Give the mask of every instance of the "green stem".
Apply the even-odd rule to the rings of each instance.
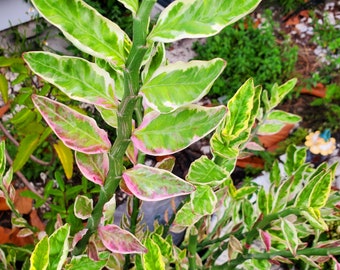
[[[197,269],[196,260],[197,246],[198,232],[202,224],[204,219],[202,217],[195,225],[195,226],[191,228],[190,234],[189,236],[188,251],[189,269],[189,270],[193,270]]]
[[[108,175],[103,187],[101,189],[98,201],[93,210],[92,216],[89,219],[87,225],[87,232],[83,238],[77,244],[73,251],[73,255],[79,255],[84,251],[91,235],[96,232],[102,216],[103,208],[106,202],[112,198],[119,184],[123,170],[123,159],[127,148],[129,144],[132,130],[132,118],[138,97],[139,88],[140,70],[144,56],[147,50],[146,43],[146,39],[148,31],[150,12],[156,0],[143,0],[134,20],[133,27],[133,44],[130,53],[126,62],[126,67],[124,71],[124,95],[122,100],[118,107],[117,116],[117,137],[109,153],[110,167]]]
[[[213,269],[235,269],[236,266],[244,262],[245,261],[250,259],[265,260],[271,259],[276,256],[281,256],[289,259],[293,259],[296,257],[288,250],[281,250],[283,251],[268,252],[242,255],[241,257],[230,261],[218,266],[214,266]],[[297,250],[297,255],[302,255],[310,257],[313,256],[323,256],[336,255],[334,256],[340,255],[340,247],[332,247],[330,248],[306,248],[301,250]]]

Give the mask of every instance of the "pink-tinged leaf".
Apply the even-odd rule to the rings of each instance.
[[[226,114],[226,106],[221,106],[209,108],[197,105],[190,105],[181,107],[171,113],[161,114],[154,111],[145,116],[141,125],[136,129],[134,131],[131,139],[136,147],[144,153],[157,156],[168,155],[179,151],[187,147],[207,135],[217,127],[224,118]]]
[[[260,230],[260,234],[261,238],[264,243],[266,247],[266,251],[269,252],[271,247],[271,237],[269,233],[265,231]]]
[[[75,156],[77,165],[81,172],[86,178],[92,182],[93,182],[102,186],[103,185],[109,170],[109,159],[107,154],[106,153],[100,154],[96,154],[88,155],[80,152],[76,152]]]
[[[35,105],[45,120],[58,137],[63,141],[65,145],[74,150],[89,154],[106,153],[110,149],[111,145],[106,132],[98,127],[95,120],[76,111],[70,108],[65,105],[42,96],[33,95],[32,99]]]
[[[138,198],[142,200],[149,201],[157,201],[161,200],[191,193],[195,191],[195,187],[191,184],[185,181],[168,171],[161,169],[150,167],[143,165],[139,164],[128,170],[123,173],[123,178],[128,189]]]
[[[336,268],[336,270],[340,270],[340,264],[337,260],[332,254],[331,257],[333,260],[335,264]]]
[[[74,235],[72,243],[72,244],[73,249],[76,245],[83,237],[86,233],[88,229],[85,228]]]
[[[257,143],[253,142],[247,142],[246,144],[246,148],[250,150],[259,151],[263,151],[265,150],[262,146]]]
[[[93,241],[90,241],[88,245],[88,254],[89,258],[92,258],[90,259],[94,261],[98,261],[100,260],[99,258],[98,251],[96,245]]]
[[[112,252],[123,254],[136,254],[146,253],[147,249],[142,244],[134,235],[127,231],[122,229],[114,224],[110,224],[112,225],[100,226],[98,228],[98,234],[105,247]]]

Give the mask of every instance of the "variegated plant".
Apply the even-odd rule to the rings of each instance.
[[[33,4],[43,17],[62,31],[66,38],[81,50],[93,56],[95,63],[77,57],[61,56],[46,52],[29,52],[24,54],[24,60],[34,72],[48,82],[55,85],[70,98],[94,105],[106,123],[115,128],[117,136],[114,140],[92,119],[50,98],[34,95],[33,102],[47,123],[64,144],[75,152],[75,160],[81,172],[91,181],[101,186],[101,192],[94,207],[93,200],[83,196],[78,197],[75,203],[76,216],[87,221],[86,228],[73,236],[72,254],[68,242],[70,227],[67,223],[50,236],[42,239],[37,245],[31,258],[31,269],[61,269],[67,260],[67,269],[79,269],[80,265],[87,264],[90,269],[100,269],[105,266],[112,269],[127,268],[132,261],[137,269],[166,269],[173,263],[179,269],[195,269],[200,265],[213,266],[222,246],[226,243],[231,247],[230,259],[238,253],[237,262],[241,263],[253,258],[247,248],[259,234],[257,223],[265,236],[268,224],[258,219],[254,215],[269,216],[278,204],[271,204],[274,198],[260,190],[258,194],[259,210],[253,210],[254,204],[246,199],[260,189],[249,185],[238,190],[233,186],[230,177],[238,157],[247,147],[251,149],[249,142],[258,134],[273,134],[280,130],[285,123],[297,123],[300,117],[273,110],[287,93],[293,89],[296,81],[292,80],[281,86],[275,85],[269,93],[254,85],[252,79],[248,79],[226,106],[204,107],[196,104],[209,90],[226,65],[225,60],[217,58],[210,61],[198,61],[170,63],[166,60],[164,43],[172,42],[185,38],[199,38],[212,36],[255,9],[261,0],[176,0],[161,13],[154,26],[150,27],[150,14],[156,0],[118,0],[133,13],[133,35],[132,40],[114,23],[105,18],[81,0],[32,0]],[[169,223],[173,222],[171,229],[179,231],[187,230],[187,237],[183,243],[183,249],[174,246],[167,232],[171,224],[150,234],[136,234],[136,223],[139,207],[138,201],[156,201],[188,194],[186,201]],[[213,159],[203,156],[192,164],[184,181],[165,169],[150,167],[143,164],[145,154],[158,156],[176,153],[215,131],[210,139]],[[120,184],[133,195],[135,203],[131,215],[131,226],[129,231],[111,223],[115,207],[114,194]],[[324,199],[316,205],[307,202],[307,190],[296,203],[304,210],[311,223],[323,224],[317,211],[326,203]],[[230,200],[233,207],[232,219],[225,214],[212,229],[207,226],[214,214]],[[283,230],[287,235],[293,231],[291,223],[275,211],[276,218],[281,217]],[[235,226],[224,235],[219,235],[220,229],[237,220]],[[201,261],[198,257],[197,251],[208,247],[209,251]],[[329,197],[330,187],[328,177],[327,184],[319,184]],[[126,169],[123,165],[125,155],[130,159],[132,166]],[[296,256],[297,245],[294,241],[290,255]],[[242,210],[250,213],[239,220],[238,212]],[[281,188],[279,180],[275,180],[276,187]],[[119,254],[138,254],[132,257]],[[86,248],[89,256],[82,255]],[[208,239],[202,240],[203,234],[207,235]],[[268,203],[262,202],[268,195]],[[244,236],[248,229],[250,236]]]

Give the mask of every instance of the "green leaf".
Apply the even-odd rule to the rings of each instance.
[[[78,195],[75,200],[74,209],[74,213],[77,218],[82,219],[84,220],[89,218],[91,215],[93,208],[93,200],[83,195]]]
[[[206,215],[210,215],[214,212],[217,202],[217,198],[214,192],[211,187],[207,186],[197,186],[195,191],[190,195],[191,197],[191,201],[192,209],[194,213],[202,216]]]
[[[271,109],[277,106],[288,93],[293,90],[294,86],[296,85],[297,79],[294,78],[279,86],[276,84],[274,84],[270,92],[270,109]]]
[[[300,121],[301,121],[301,117],[297,115],[289,113],[284,111],[278,110],[274,110],[270,112],[267,117],[268,120],[277,121],[294,124]]]
[[[257,203],[260,210],[264,215],[267,215],[269,213],[268,204],[268,200],[266,192],[264,188],[262,187],[258,193],[257,196]]]
[[[70,232],[70,226],[69,224],[65,224],[65,225],[57,229],[49,238],[50,251],[49,252],[49,265],[48,269],[54,270],[55,269],[62,269],[63,265],[66,260],[69,249],[69,239],[68,239]]]
[[[66,146],[64,144],[61,140],[58,140],[53,146],[60,160],[66,176],[68,178],[66,179],[71,179],[73,174],[73,166],[74,162],[73,155],[72,151]]]
[[[48,21],[62,31],[66,38],[72,42],[79,49],[93,56],[107,60],[116,66],[124,66],[131,43],[127,35],[114,23],[102,16],[94,9],[81,0],[62,0],[56,1],[34,0],[32,2],[41,15]]]
[[[120,2],[135,15],[137,13],[139,5],[138,0],[117,0]]]
[[[179,62],[158,68],[149,80],[145,82],[141,88],[141,92],[145,98],[148,105],[155,110],[163,113],[167,113],[175,110],[181,106],[188,105],[199,100],[208,93],[212,85],[221,73],[225,67],[225,61],[219,58],[209,61],[192,61],[188,63]]]
[[[18,57],[10,57],[0,56],[0,67],[9,67],[13,65],[14,64],[22,64],[24,63],[22,58]]]
[[[209,108],[202,107],[197,105],[193,105],[189,106],[181,107],[180,108],[168,114],[160,114],[156,112],[151,112],[145,116],[142,123],[139,128],[135,129],[131,138],[136,147],[144,153],[154,155],[165,155],[177,152],[185,148],[210,133],[224,118],[226,111],[225,107],[221,106]]]
[[[257,131],[257,134],[260,135],[273,135],[279,132],[285,125],[285,124],[281,122],[269,121],[265,121],[264,123],[260,125]]]
[[[65,145],[74,150],[81,152],[90,154],[101,153],[105,153],[110,149],[111,145],[106,132],[98,127],[94,119],[79,113],[76,111],[60,103],[41,96],[33,95],[32,100],[45,120],[59,138],[63,141]]]
[[[31,70],[48,82],[56,86],[69,97],[75,100],[92,104],[110,109],[117,107],[118,103],[114,96],[114,82],[111,78],[108,72],[94,64],[80,58],[65,56],[61,56],[47,52],[29,52],[24,54],[24,58]]]
[[[1,179],[4,174],[6,169],[6,164],[5,147],[5,142],[6,141],[2,140],[0,142],[0,177]]]
[[[299,239],[297,233],[297,231],[293,223],[292,223],[286,219],[281,219],[281,228],[283,233],[284,239],[285,239],[289,249],[294,256],[296,256],[296,252],[299,244]]]
[[[96,108],[105,122],[110,126],[116,128],[117,128],[118,125],[117,120],[117,110],[115,109],[108,109],[98,106],[96,106]]]
[[[167,62],[165,45],[163,43],[159,43],[155,45],[157,46],[152,47],[152,49],[144,68],[142,72],[142,81],[145,82],[149,80],[150,78],[158,68],[166,64]]]
[[[306,158],[306,148],[302,148],[298,149],[295,145],[289,145],[286,151],[287,155],[287,157],[286,161],[284,165],[284,169],[288,176],[292,175],[295,171],[299,169],[305,162]]]
[[[229,177],[229,173],[225,171],[225,169],[221,167],[216,164],[206,156],[203,156],[193,162],[190,167],[186,179],[193,184],[202,185],[217,186],[225,181],[225,179]]]
[[[326,204],[330,194],[333,180],[331,173],[326,173],[315,185],[313,191],[310,197],[310,202],[309,206],[313,208],[320,208],[324,206]]]
[[[24,139],[20,142],[17,154],[13,162],[13,171],[16,172],[18,171],[25,165],[29,158],[31,154],[35,151],[39,144],[40,134],[34,133],[28,135],[24,137]]]
[[[0,74],[0,91],[2,98],[3,102],[6,103],[8,102],[8,84],[7,80],[3,74]]]
[[[278,160],[275,160],[270,171],[270,177],[269,175],[270,182],[276,186],[279,186],[281,179],[281,174],[279,166],[279,164]]]
[[[90,155],[79,152],[76,152],[75,155],[77,165],[83,175],[89,180],[97,184],[102,185],[103,185],[109,170],[109,158],[107,154],[106,153],[100,154],[92,154]]]
[[[73,256],[71,261],[70,263],[66,265],[66,269],[69,270],[101,270],[106,264],[106,260],[94,261],[87,255],[84,255],[80,256]]]
[[[181,179],[168,171],[156,168],[150,167],[140,164],[138,164],[132,168],[127,170],[123,173],[123,178],[126,185],[133,194],[137,197],[142,200],[149,201],[156,201],[164,199],[191,193],[195,190],[195,187],[189,183]]]
[[[245,0],[241,2],[236,0],[189,0],[177,0],[170,5],[161,13],[155,26],[149,36],[150,40],[162,42],[171,42],[186,38],[198,38],[211,36],[216,34],[222,30],[225,27],[235,22],[255,9],[260,1],[258,0]]]
[[[175,220],[173,224],[174,226],[172,229],[172,231],[176,232],[177,231],[182,231],[186,228],[185,227],[193,226],[202,216],[203,215],[198,214],[193,211],[191,203],[190,202],[185,204],[184,205],[176,214]]]
[[[41,239],[35,247],[32,253],[30,260],[30,270],[44,270],[48,268],[49,262],[49,251],[50,249],[49,240],[47,236],[46,236],[42,239]]]
[[[236,190],[235,194],[234,195],[234,199],[236,200],[240,200],[245,198],[250,195],[254,194],[254,192],[258,190],[258,187],[256,186],[245,186]]]
[[[144,242],[145,247],[148,249],[148,252],[142,256],[144,264],[145,269],[155,269],[160,270],[164,269],[165,270],[165,264],[163,260],[162,254],[159,247],[158,246],[152,239],[148,238],[146,238]]]

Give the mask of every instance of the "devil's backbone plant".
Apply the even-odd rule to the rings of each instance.
[[[105,122],[116,129],[116,139],[109,138],[108,133],[99,127],[93,118],[80,113],[53,99],[37,95],[32,96],[33,102],[49,126],[65,145],[74,151],[75,159],[80,170],[87,179],[101,186],[99,197],[94,199],[80,195],[75,202],[75,215],[86,222],[84,229],[74,235],[70,233],[72,224],[58,224],[57,229],[52,235],[43,237],[37,244],[30,259],[31,269],[83,269],[120,268],[151,269],[189,269],[217,267],[234,269],[238,266],[260,265],[263,269],[268,269],[271,263],[288,262],[301,259],[312,265],[319,262],[310,255],[330,256],[339,253],[338,242],[321,244],[304,239],[314,233],[317,237],[328,227],[324,220],[325,215],[334,217],[334,210],[331,206],[324,212],[325,206],[339,200],[329,202],[330,188],[334,167],[329,168],[325,165],[314,170],[303,164],[303,150],[291,151],[285,170],[287,176],[283,179],[276,165],[271,175],[272,186],[269,190],[251,185],[236,189],[230,177],[238,157],[245,155],[247,151],[262,148],[256,142],[257,134],[275,134],[287,123],[297,123],[301,118],[274,109],[286,94],[294,88],[295,79],[280,86],[275,84],[270,91],[262,90],[260,86],[254,86],[252,79],[247,80],[226,106],[204,107],[196,104],[209,90],[226,65],[225,60],[218,58],[207,61],[199,61],[167,63],[164,44],[186,38],[200,38],[214,35],[256,8],[260,0],[176,0],[159,15],[154,26],[150,26],[150,13],[156,0],[119,0],[133,13],[133,35],[132,40],[114,23],[80,0],[32,0],[33,4],[43,17],[58,28],[79,49],[95,58],[94,62],[75,57],[62,56],[46,52],[31,52],[23,54],[24,60],[36,74],[57,87],[72,99],[94,105]],[[207,135],[211,136],[210,142],[213,157],[203,156],[191,165],[185,180],[171,174],[171,166],[164,163],[155,168],[144,165],[144,155],[164,156],[179,152]],[[141,201],[161,201],[179,196],[185,197],[175,215],[167,217],[165,226],[155,225],[155,230],[151,232],[141,230],[138,223]],[[115,210],[115,191],[119,186],[131,196],[132,206],[128,210],[129,218],[120,226],[114,225],[112,220]],[[174,245],[169,231],[186,232],[180,248]],[[131,165],[125,162],[127,156]]]

